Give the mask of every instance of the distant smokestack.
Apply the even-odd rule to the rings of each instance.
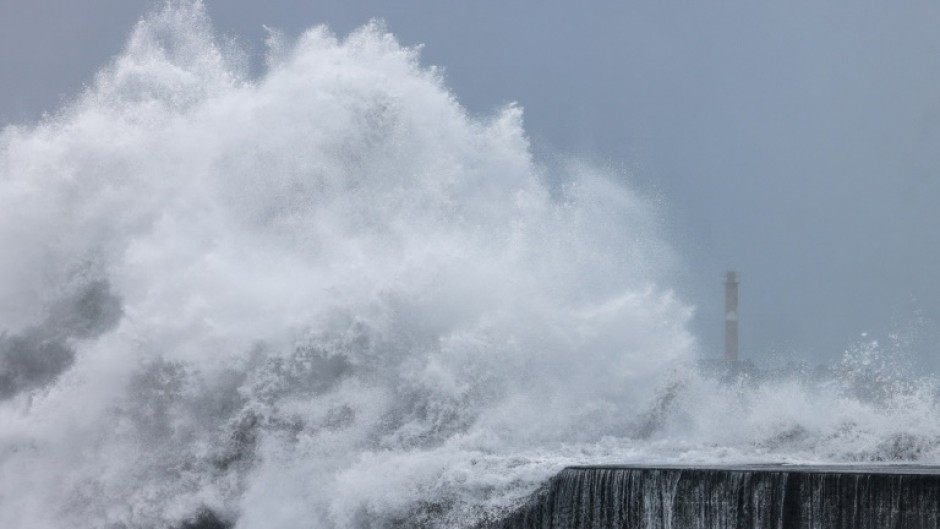
[[[725,287],[725,359],[729,362],[738,362],[738,347],[738,283],[736,279],[736,273],[733,271],[728,271],[726,276]]]

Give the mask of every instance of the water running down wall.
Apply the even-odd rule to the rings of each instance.
[[[916,467],[797,467],[756,465],[735,467],[621,467],[587,466],[567,468],[551,480],[527,505],[497,527],[504,529],[902,529],[933,529],[940,526],[940,468]]]

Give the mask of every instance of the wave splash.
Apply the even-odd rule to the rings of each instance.
[[[932,384],[911,384],[878,401],[846,394],[844,385],[814,393],[798,382],[728,388],[699,377],[691,370],[696,345],[686,328],[692,310],[662,286],[674,257],[658,233],[654,205],[598,171],[575,163],[553,178],[531,158],[519,108],[511,105],[484,119],[469,116],[445,87],[440,72],[420,66],[417,50],[401,46],[380,24],[372,23],[341,40],[320,26],[291,42],[272,34],[265,74],[252,78],[240,53],[215,36],[201,2],[174,1],[136,25],[125,50],[67,108],[35,125],[6,127],[0,134],[0,447],[0,525],[7,527],[179,527],[196,517],[244,527],[470,527],[502,515],[564,464],[606,460],[829,459],[936,459],[936,438],[922,420],[938,416]],[[907,452],[876,451],[895,438]]]
[[[419,503],[473,517],[529,480],[506,472],[519,449],[621,432],[634,419],[622,404],[641,400],[665,366],[685,357],[693,341],[683,329],[689,310],[653,283],[670,250],[656,239],[652,209],[632,192],[582,168],[554,189],[531,158],[518,107],[508,106],[487,119],[470,118],[444,87],[439,71],[420,67],[416,50],[401,47],[379,24],[370,24],[340,41],[324,28],[311,29],[291,45],[273,43],[265,75],[249,78],[238,55],[218,41],[199,2],[174,2],[137,25],[126,48],[70,106],[35,126],[7,127],[0,141],[2,240],[0,310],[5,331],[0,376],[2,526],[152,527],[181,522],[204,507],[239,522],[239,527],[362,526],[412,515]]]

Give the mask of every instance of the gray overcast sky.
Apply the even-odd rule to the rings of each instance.
[[[922,323],[913,350],[931,367],[940,368],[936,343],[940,306],[940,6],[935,2],[754,2],[748,1],[694,2],[423,0],[393,2],[353,0],[206,1],[217,28],[260,55],[265,25],[293,34],[323,22],[341,35],[375,17],[382,18],[404,44],[424,43],[423,61],[444,67],[449,85],[468,109],[484,115],[508,100],[524,105],[527,128],[542,159],[557,152],[582,154],[602,164],[624,169],[633,184],[663,199],[671,240],[682,255],[685,274],[676,283],[685,298],[699,307],[695,329],[708,353],[720,348],[721,276],[726,267],[736,267],[741,277],[742,352],[757,357],[776,352],[831,361],[864,330],[882,338],[893,329],[906,332],[916,319]],[[0,123],[30,122],[77,92],[120,48],[133,23],[151,7],[150,0],[0,0]]]

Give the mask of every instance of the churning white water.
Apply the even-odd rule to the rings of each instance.
[[[565,464],[591,462],[752,460],[795,461],[940,460],[940,411],[933,382],[896,376],[877,366],[880,350],[870,344],[847,356],[840,381],[812,389],[798,382],[723,386],[694,374],[695,341],[685,328],[691,311],[662,284],[674,257],[657,233],[656,210],[649,202],[600,172],[578,163],[552,178],[531,158],[519,108],[510,106],[485,119],[467,115],[435,70],[420,67],[417,54],[373,23],[340,40],[324,28],[313,28],[293,42],[271,35],[266,72],[251,77],[240,54],[214,35],[201,3],[178,0],[138,24],[124,51],[65,109],[35,125],[9,126],[0,133],[0,493],[0,527],[156,528],[177,526],[207,508],[238,528],[468,527],[506,511]]]

